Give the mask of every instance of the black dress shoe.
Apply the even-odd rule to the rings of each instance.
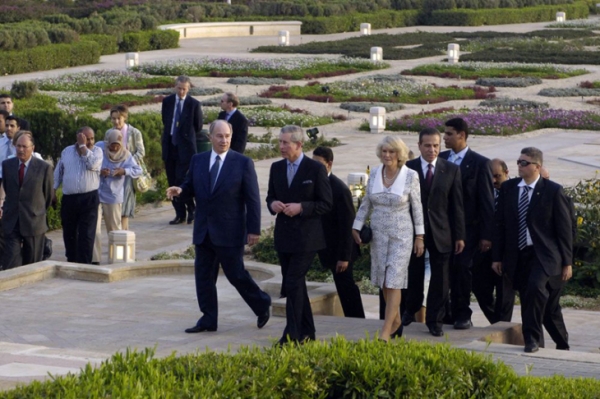
[[[403,325],[401,325],[396,331],[392,333],[390,337],[393,338],[398,338],[402,337],[403,333]]]
[[[525,345],[524,352],[527,353],[533,353],[538,352],[539,348],[539,347],[538,343],[534,342],[530,342]]]
[[[189,214],[187,218],[187,223],[188,225],[193,223],[194,221],[194,214],[192,213],[193,214]]]
[[[432,335],[436,337],[440,337],[444,335],[442,328],[435,326],[428,326],[429,331],[431,334]]]
[[[170,225],[175,225],[179,224],[184,223],[184,219],[183,218],[175,217],[176,218],[169,222]]]
[[[260,329],[264,327],[266,325],[270,318],[270,311],[268,310],[263,314],[257,317],[257,327]]]
[[[196,325],[196,326],[189,328],[188,328],[184,331],[187,333],[193,333],[208,332],[212,332],[217,331],[217,328],[210,328],[202,326]]]
[[[402,316],[402,320],[401,321],[403,326],[407,326],[416,321],[414,315],[410,314],[411,313],[404,312]]]
[[[470,319],[466,319],[468,320],[459,320],[455,321],[454,325],[454,329],[461,330],[466,330],[471,328],[473,324],[472,323]]]
[[[305,344],[311,341],[315,341],[316,338],[314,334],[311,334],[303,336],[300,340],[299,343],[300,344]]]

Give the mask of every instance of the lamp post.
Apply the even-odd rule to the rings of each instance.
[[[370,60],[373,62],[379,62],[383,60],[383,51],[381,47],[371,47],[370,53],[371,55]]]
[[[460,48],[459,44],[454,43],[450,43],[447,48],[448,58],[448,63],[453,64],[455,64],[459,62],[459,54]]]
[[[279,46],[289,46],[289,31],[285,30],[281,30],[283,31],[279,31],[278,36],[278,42]]]
[[[130,263],[135,262],[135,232],[124,230],[116,230],[108,233],[109,239],[109,264],[120,263]]]
[[[371,34],[371,24],[369,23],[361,23],[360,26],[360,32],[361,36],[366,36]]]
[[[564,12],[557,12],[556,15],[556,22],[565,22],[566,20],[566,13]]]
[[[128,52],[130,53],[126,53],[125,57],[126,63],[126,67],[129,68],[140,65],[139,64],[139,53],[135,52]]]
[[[370,117],[369,124],[371,133],[381,133],[385,130],[386,124],[386,111],[384,107],[370,107]]]

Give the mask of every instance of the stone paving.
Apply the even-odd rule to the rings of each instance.
[[[269,345],[280,336],[285,319],[273,318],[263,330],[256,330],[254,316],[222,277],[218,283],[221,310],[219,332],[187,336],[183,330],[193,324],[198,316],[192,275],[168,275],[132,279],[109,284],[54,279],[0,293],[3,309],[0,315],[0,389],[12,387],[15,383],[44,378],[47,372],[61,374],[78,369],[88,362],[97,364],[114,352],[130,347],[156,346],[158,355],[163,356],[173,352],[186,353],[205,349],[222,350],[240,345]],[[474,328],[465,332],[446,329],[446,338],[438,340],[430,336],[423,325],[415,324],[406,329],[407,338],[449,343],[458,347],[488,353],[510,365],[520,374],[583,376],[600,378],[600,315],[596,312],[568,309],[564,312],[572,346],[570,353],[546,349],[532,355],[523,354],[522,347],[477,341],[490,329],[478,307],[474,305]],[[469,145],[486,156],[505,158],[512,172],[517,169],[513,165],[522,147],[534,145],[542,149],[553,179],[563,184],[572,184],[583,178],[592,178],[600,167],[600,132],[564,131],[553,129],[509,137],[470,137]],[[167,222],[174,216],[171,206],[167,203],[143,208],[131,222],[131,229],[137,233],[137,259],[148,259],[156,252],[182,250],[191,243],[192,225],[169,226]],[[375,146],[381,137],[356,130],[358,123],[366,114],[352,114],[349,121],[318,128],[328,137],[338,137],[345,144],[335,149],[334,173],[344,179],[349,172],[363,172],[367,165],[375,166],[379,162],[375,155]],[[182,48],[141,54],[142,61],[201,55],[263,58],[261,54],[247,53],[248,48],[273,43],[276,38],[274,37],[189,39],[181,42]],[[377,297],[364,296],[368,319],[361,320],[316,316],[318,337],[322,339],[341,333],[350,339],[358,339],[375,333],[380,327]],[[75,71],[124,68],[124,54],[102,57],[101,64],[68,69],[0,77],[0,86],[9,86],[14,81],[52,76]],[[430,31],[483,30],[526,31],[543,28],[545,24],[536,24],[465,28],[451,27],[403,28],[387,30],[394,33],[421,29]],[[336,104],[308,104],[304,101],[286,100],[288,104],[320,113],[340,112]],[[273,160],[256,162],[261,194],[265,197],[269,168]],[[383,73],[394,73],[426,61],[437,61],[444,57],[433,57],[426,60],[392,61],[392,68]],[[577,98],[546,101],[571,109],[594,109]],[[51,232],[55,251],[52,259],[64,260],[61,231]],[[357,32],[324,36],[302,36],[301,41],[328,40],[355,36]],[[232,89],[223,79],[198,78],[194,83]],[[571,87],[583,79],[579,77],[550,83],[554,87]],[[399,134],[415,152],[417,134]],[[393,114],[398,115],[439,107],[418,105]],[[531,100],[535,90],[504,90]],[[584,80],[600,79],[600,66],[585,66],[594,73]],[[275,221],[264,208],[261,226],[267,227]],[[240,95],[253,94],[262,87],[240,88]],[[262,134],[266,129],[252,128],[251,133]],[[513,317],[516,322],[520,319],[518,306]],[[347,76],[322,80],[353,79]],[[455,102],[456,107],[474,102]],[[292,38],[292,45],[300,39]]]

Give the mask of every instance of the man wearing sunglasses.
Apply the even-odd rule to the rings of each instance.
[[[522,327],[525,344],[524,350],[528,353],[537,352],[539,348],[544,346],[543,327],[544,318],[552,318],[563,343],[557,345],[557,349],[568,350],[568,336],[560,307],[555,308],[553,314],[545,313],[546,306],[559,301],[562,284],[572,277],[572,222],[568,199],[560,185],[549,180],[543,179],[540,174],[543,162],[543,152],[534,147],[522,148],[521,154],[517,162],[519,178],[509,180],[502,184],[498,199],[498,209],[496,213],[496,228],[494,237],[492,269],[499,275],[506,273],[519,293],[521,299]]]

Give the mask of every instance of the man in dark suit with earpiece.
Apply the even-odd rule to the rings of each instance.
[[[239,99],[234,93],[228,92],[221,97],[220,104],[222,111],[218,114],[218,119],[227,121],[232,126],[233,134],[231,144],[231,149],[239,153],[243,154],[246,146],[248,133],[248,120],[241,111],[237,108],[239,105]]]

